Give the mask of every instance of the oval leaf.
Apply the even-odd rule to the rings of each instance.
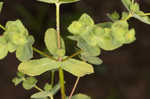
[[[66,71],[74,75],[75,76],[80,77],[84,76],[88,74],[94,73],[94,71],[92,65],[89,64],[85,62],[79,60],[73,59],[69,59],[66,61],[62,62],[62,68]]]
[[[37,82],[36,78],[32,77],[29,77],[25,79],[22,84],[25,89],[28,90],[32,89],[36,84]]]
[[[45,72],[50,70],[57,69],[60,65],[62,63],[58,62],[57,62],[48,58],[42,58],[40,59],[32,60],[23,62],[19,65],[18,70],[21,72],[30,76],[35,76],[40,75]]]
[[[47,48],[51,54],[55,56],[59,56],[59,54],[63,54],[60,56],[64,56],[65,54],[65,45],[63,40],[61,37],[61,47],[62,47],[60,52],[60,49],[58,49],[57,44],[57,34],[55,29],[51,28],[47,30],[45,34],[45,39],[44,40]]]
[[[37,98],[35,99],[43,98],[47,98],[51,93],[47,91],[41,91],[43,92],[39,92],[32,95],[31,98]]]

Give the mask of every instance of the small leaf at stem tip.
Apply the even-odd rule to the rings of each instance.
[[[69,59],[66,61],[62,62],[62,68],[66,71],[74,75],[74,76],[81,77],[85,76],[85,75],[94,73],[94,71],[93,66],[85,62],[79,60],[73,59]]]
[[[45,92],[46,91],[50,91],[52,89],[52,85],[48,83],[46,83],[44,87]]]
[[[110,14],[107,14],[107,15],[112,21],[116,21],[120,19],[120,17],[119,13],[117,13],[116,11]]]
[[[28,90],[32,89],[36,84],[37,82],[36,78],[32,77],[29,77],[25,79],[22,84],[25,89]]]
[[[24,80],[21,78],[16,77],[12,79],[12,81],[14,84],[16,86],[22,82]]]

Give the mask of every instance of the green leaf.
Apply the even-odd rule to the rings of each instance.
[[[8,37],[8,40],[13,43],[17,45],[25,45],[23,44],[27,43],[28,32],[26,28],[24,26],[20,20],[15,20],[17,21],[8,21],[6,24],[6,30],[4,34],[5,35],[9,36]]]
[[[73,21],[72,23],[68,28],[69,32],[71,32],[73,34],[77,34],[78,35],[82,34],[87,33],[92,29],[94,28],[92,26],[94,25],[94,21],[93,20],[88,14],[85,13],[83,14],[82,15],[78,21]]]
[[[84,27],[82,23],[77,21],[73,21],[72,23],[68,28],[69,32],[71,32],[73,34],[81,34],[82,32],[83,30],[84,32]]]
[[[31,98],[39,98],[37,99],[42,98],[47,98],[51,93],[47,91],[41,91],[43,92],[38,92],[32,95]]]
[[[48,83],[46,83],[44,87],[45,92],[46,91],[50,91],[52,89],[52,85]]]
[[[94,25],[94,21],[93,20],[88,14],[84,13],[84,15],[83,13],[79,20],[79,22],[83,23],[85,25]]]
[[[23,73],[19,72],[17,72],[17,76],[21,78],[24,78],[25,76]]]
[[[99,65],[103,63],[103,62],[99,57],[89,56],[82,56],[81,58],[86,61],[92,64]]]
[[[88,74],[90,74],[94,72],[92,65],[89,64],[85,62],[74,59],[69,59],[66,61],[62,62],[62,68],[66,71],[74,75],[75,76],[80,77],[84,76]]]
[[[27,79],[26,77],[26,81],[25,79],[22,84],[25,89],[28,90],[32,89],[36,84],[37,82],[36,78],[32,77],[28,77]]]
[[[112,21],[116,21],[119,20],[120,16],[119,13],[117,13],[116,11],[111,14],[107,14],[107,15]]]
[[[129,27],[127,22],[125,21],[115,21],[117,22],[113,23],[111,30],[112,32],[112,36],[114,40],[120,43],[124,43],[125,41],[125,35],[128,31],[128,27]]]
[[[50,91],[52,95],[55,95],[60,89],[60,83],[59,83],[55,84],[55,86],[50,90],[52,91]]]
[[[35,76],[40,75],[45,72],[50,70],[57,69],[60,65],[61,63],[50,59],[48,58],[43,58],[39,59],[31,60],[23,62],[20,64],[19,65],[18,70],[21,72],[30,76]]]
[[[13,42],[8,42],[7,47],[8,47],[8,51],[11,53],[15,52],[15,51],[17,47],[17,46],[12,43]]]
[[[111,36],[112,32],[111,34],[111,30],[112,29],[108,28],[103,29],[105,30],[105,33],[99,37],[99,44],[98,42],[99,47],[107,51],[115,50],[116,49],[122,46],[123,44],[119,42],[115,42],[117,41],[113,40],[113,37]]]
[[[72,3],[80,1],[81,0],[36,0],[38,1],[46,3],[53,4],[60,3],[61,4],[68,3]]]
[[[74,95],[71,99],[92,99],[90,97],[84,94],[79,93],[79,94]]]
[[[136,39],[135,35],[135,31],[136,30],[132,29],[130,30],[126,33],[125,40],[126,38],[125,43],[126,44],[128,44],[134,42]]]
[[[44,39],[47,48],[52,55],[56,56],[60,56],[60,53],[62,57],[63,56],[65,55],[65,45],[63,40],[61,37],[61,48],[62,46],[61,51],[59,48],[58,50],[57,41],[57,34],[55,29],[51,28],[47,30],[45,34],[45,41]]]
[[[95,46],[90,46],[90,45],[86,43],[86,41],[81,38],[78,38],[78,42],[77,46],[82,49],[84,54],[88,56],[96,56],[100,55],[101,51],[100,48],[99,48]]]
[[[34,39],[33,36],[29,36],[28,38],[28,42],[25,44],[21,46],[18,46],[17,50],[16,51],[16,57],[21,61],[26,61],[32,58],[33,57],[33,53],[32,44],[34,43]]]
[[[134,13],[133,17],[139,20],[144,23],[149,24],[150,24],[150,17],[146,16],[144,12],[140,11],[135,13]]]
[[[124,5],[127,9],[129,12],[130,10],[130,5],[132,4],[131,0],[121,0]]]
[[[6,57],[8,53],[7,42],[4,36],[0,36],[0,59],[2,59]]]
[[[96,25],[103,28],[111,28],[111,27],[113,23],[111,22],[106,22],[97,24]]]
[[[0,13],[2,11],[3,3],[4,2],[0,2]]]
[[[12,81],[14,84],[16,86],[22,82],[24,80],[21,78],[16,77],[12,79]]]

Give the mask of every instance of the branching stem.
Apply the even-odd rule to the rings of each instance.
[[[58,0],[58,3],[54,4],[56,5],[56,24],[57,38],[57,44],[59,50],[61,47],[61,42],[60,29],[60,4]],[[59,75],[61,90],[61,97],[62,99],[66,99],[65,89],[64,80],[64,73],[62,68],[60,66],[59,71]],[[61,63],[62,59],[61,56],[60,58],[59,56],[58,61],[60,61]]]
[[[32,47],[33,50],[39,54],[49,58],[56,61],[58,60],[54,58],[53,57],[48,55],[45,53],[34,47]]]

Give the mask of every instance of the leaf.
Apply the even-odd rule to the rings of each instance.
[[[92,65],[88,64],[89,63],[84,62],[74,59],[69,59],[66,61],[62,62],[62,68],[66,71],[74,75],[75,76],[80,77],[84,76],[88,74],[90,74],[94,72]]]
[[[131,0],[122,0],[123,3],[130,13],[132,13],[133,17],[139,20],[144,23],[149,24],[150,24],[150,18],[147,16],[146,15],[143,11],[141,11],[138,3],[134,2],[132,4]]]
[[[22,82],[24,80],[21,78],[16,77],[12,79],[12,81],[14,84],[16,86]]]
[[[48,83],[46,83],[44,87],[45,92],[46,91],[50,91],[52,89],[52,85]]]
[[[8,40],[13,43],[17,45],[25,45],[23,44],[27,43],[28,32],[26,28],[24,26],[20,20],[15,20],[17,21],[8,21],[6,24],[6,30],[4,34],[5,35],[9,36],[8,37]]]
[[[21,78],[24,78],[25,76],[23,73],[19,72],[17,72],[17,76]]]
[[[6,57],[8,53],[7,42],[4,36],[0,36],[0,59],[2,59]]]
[[[144,15],[145,13],[141,11],[138,12],[133,15],[133,17],[139,20],[144,23],[149,24],[150,24],[150,18],[148,16]]]
[[[130,5],[132,4],[131,0],[121,0],[124,5],[127,9],[129,12],[130,10]]]
[[[79,94],[74,95],[71,99],[92,99],[90,97],[84,94],[79,93]]]
[[[127,22],[125,21],[117,21],[115,22],[114,22],[111,28],[112,34],[113,39],[118,42],[120,43],[124,43],[125,41],[125,35],[128,31],[128,29],[129,27]]]
[[[126,44],[128,44],[134,42],[136,39],[135,35],[135,31],[136,30],[132,29],[130,30],[126,33],[125,40],[126,38],[125,43]]]
[[[38,92],[32,95],[31,98],[39,98],[37,99],[42,98],[47,98],[51,93],[47,91],[41,91],[43,92]]]
[[[73,21],[72,23],[68,28],[69,32],[71,32],[73,34],[81,34],[82,32],[83,30],[84,32],[84,27],[82,23],[77,21]]]
[[[60,83],[59,83],[55,84],[55,86],[50,90],[52,91],[50,91],[52,95],[55,95],[60,89]]]
[[[111,14],[107,14],[107,15],[112,21],[116,21],[119,20],[120,16],[119,13],[117,13],[116,11]]]
[[[117,41],[113,40],[113,37],[111,35],[111,29],[109,28],[105,28],[105,33],[99,37],[99,44],[98,42],[99,47],[107,51],[115,50],[116,49],[122,46],[123,44],[119,42],[115,42]]]
[[[111,22],[106,22],[97,24],[96,25],[103,28],[111,28],[111,27],[113,23]]]
[[[46,46],[51,54],[55,56],[60,56],[60,53],[62,57],[63,56],[65,55],[65,45],[63,40],[61,37],[61,47],[62,47],[60,52],[60,49],[58,49],[57,44],[57,34],[55,29],[51,28],[47,30],[45,34],[45,39],[44,39]]]
[[[86,41],[81,38],[78,38],[78,42],[77,46],[83,50],[83,53],[89,56],[96,56],[100,55],[101,52],[99,48],[95,46],[90,46],[90,45],[86,43]]]
[[[3,2],[0,2],[0,13],[1,13],[3,5]]]
[[[86,33],[87,33],[91,30],[93,25],[94,25],[94,21],[93,20],[88,14],[85,13],[83,14],[82,15],[78,21],[73,21],[71,25],[70,24],[68,28],[69,32],[71,32],[73,34],[80,35]]]
[[[57,69],[60,65],[61,63],[50,59],[48,58],[42,58],[40,59],[36,59],[23,62],[20,64],[19,65],[18,70],[21,72],[30,76],[35,76],[40,75],[45,72],[50,70]]]
[[[25,89],[28,90],[32,89],[35,85],[36,85],[37,81],[34,77],[28,77],[27,79],[26,77],[26,81],[25,79],[22,84]]]
[[[85,25],[94,25],[94,21],[93,20],[88,14],[84,13],[84,15],[83,13],[79,20],[79,22],[83,23]]]
[[[46,3],[53,4],[60,3],[61,4],[68,3],[72,3],[80,1],[81,0],[36,0],[38,1]]]
[[[103,62],[99,57],[89,56],[82,56],[81,58],[86,61],[92,64],[99,65],[103,63]]]

